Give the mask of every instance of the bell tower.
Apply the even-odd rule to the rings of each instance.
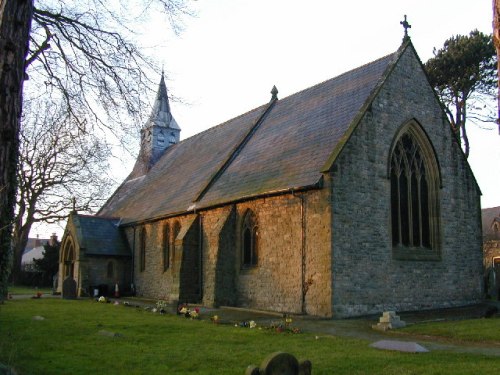
[[[146,174],[149,170],[161,157],[167,148],[179,142],[181,130],[171,113],[163,71],[158,90],[151,114],[141,130],[141,145],[140,152],[132,173],[136,177]]]

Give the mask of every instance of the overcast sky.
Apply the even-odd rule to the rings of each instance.
[[[276,85],[279,91],[278,97],[282,98],[321,82],[395,51],[401,44],[404,30],[400,24],[406,14],[411,27],[409,34],[423,63],[430,58],[434,47],[441,48],[445,40],[453,35],[466,34],[475,29],[488,33],[492,33],[492,0],[365,0],[358,1],[311,0],[199,0],[191,3],[198,16],[186,19],[184,31],[178,36],[173,35],[167,27],[153,21],[147,25],[148,34],[144,40],[146,51],[152,51],[160,66],[164,65],[169,93],[182,99],[186,104],[171,102],[172,112],[182,130],[182,140],[270,101],[272,85]],[[470,163],[483,193],[482,208],[500,206],[500,137],[495,126],[475,131],[473,124],[469,124],[471,145]],[[119,168],[126,176],[133,167],[133,160],[124,159],[126,164]]]

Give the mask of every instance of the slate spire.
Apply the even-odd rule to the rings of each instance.
[[[140,152],[132,173],[133,176],[138,176],[146,174],[149,170],[161,157],[169,147],[179,142],[181,130],[171,112],[165,80],[163,70],[155,100],[149,117],[141,130],[141,147]]]

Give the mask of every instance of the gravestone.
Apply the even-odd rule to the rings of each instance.
[[[291,354],[281,352],[277,352],[270,355],[263,361],[260,368],[256,366],[252,365],[247,368],[245,375],[311,375],[312,371],[312,365],[310,361],[306,360],[299,363],[297,359]]]
[[[77,295],[77,284],[75,280],[71,277],[67,277],[63,282],[62,289],[62,295],[63,299],[76,299]]]
[[[386,331],[390,329],[394,329],[401,328],[406,326],[405,322],[400,320],[400,317],[396,315],[395,311],[386,311],[385,313],[384,311],[382,317],[379,318],[379,323],[376,323],[378,324],[372,326],[372,328],[377,330]]]
[[[387,350],[391,350],[404,352],[415,353],[425,353],[430,351],[419,344],[414,342],[410,342],[393,340],[381,340],[376,342],[369,345],[371,347],[379,349]]]

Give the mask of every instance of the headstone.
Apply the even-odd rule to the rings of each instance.
[[[120,337],[123,336],[119,333],[112,332],[104,330],[101,330],[97,333],[102,336],[113,337]]]
[[[393,340],[381,340],[374,343],[370,344],[370,347],[387,350],[392,350],[404,352],[416,353],[420,353],[429,352],[429,350],[422,346],[414,342],[409,342]]]
[[[75,280],[71,277],[67,277],[63,282],[62,291],[62,295],[63,299],[76,299],[77,295],[77,284]]]
[[[396,315],[395,311],[386,311],[385,313],[384,311],[382,317],[379,318],[379,323],[376,323],[378,324],[372,326],[373,329],[384,331],[391,329],[401,328],[406,326],[405,322],[400,320],[400,317]]]
[[[311,375],[312,371],[312,365],[310,361],[306,360],[300,363],[298,361],[293,355],[281,352],[277,352],[270,355],[263,361],[260,368],[253,365],[248,367],[245,373],[247,375]]]

